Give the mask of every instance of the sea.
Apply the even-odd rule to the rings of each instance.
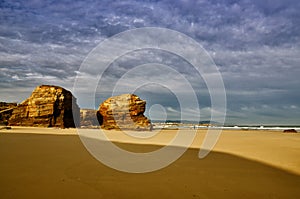
[[[153,127],[155,129],[212,129],[233,130],[263,130],[278,131],[282,131],[290,129],[293,129],[297,131],[300,131],[300,125],[235,125],[229,124],[221,125],[215,122],[211,122],[203,121],[199,123],[190,122],[168,121],[164,122],[156,121],[152,121]]]

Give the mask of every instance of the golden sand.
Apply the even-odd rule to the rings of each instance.
[[[81,142],[76,129],[58,129],[14,127],[10,130],[0,130],[0,188],[1,198],[167,198],[296,198],[300,198],[300,134],[286,134],[274,131],[251,131],[227,130],[223,131],[213,151],[204,159],[198,159],[198,152],[206,132],[205,130],[199,130],[191,147],[182,157],[167,167],[151,173],[133,174],[117,171],[104,165],[91,156]],[[105,134],[120,147],[126,150],[139,152],[154,151],[170,141],[177,132],[173,130],[166,130],[159,133],[150,139],[140,139],[132,138],[119,131],[110,131]]]

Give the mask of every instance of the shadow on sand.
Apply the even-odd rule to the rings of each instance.
[[[300,198],[300,176],[262,163],[220,152],[212,152],[204,159],[198,159],[198,149],[188,149],[181,158],[165,168],[151,173],[131,174],[114,170],[104,165],[92,157],[83,146],[78,136],[25,134],[0,134],[0,188],[1,198],[81,198],[244,198]],[[127,150],[143,152],[157,150],[159,146],[117,143],[117,145]]]

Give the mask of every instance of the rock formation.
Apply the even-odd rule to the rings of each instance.
[[[151,122],[143,115],[145,108],[146,102],[142,100],[137,96],[133,94],[124,94],[117,96],[111,97],[104,101],[99,107],[97,112],[97,116],[99,123],[103,129],[114,129],[143,130],[151,130],[152,128]]]
[[[98,122],[96,114],[97,114],[97,110],[89,109],[80,109],[80,123],[81,127],[92,127],[99,126],[99,122]]]
[[[294,129],[287,129],[282,132],[286,133],[296,133],[298,132]]]
[[[0,102],[0,125],[7,125],[8,123],[8,121],[12,114],[13,110],[17,105],[17,103],[12,103]]]
[[[46,85],[42,85],[35,88],[30,97],[24,101],[20,104],[13,110],[12,115],[9,120],[9,125],[16,126],[28,126],[51,127],[57,127],[64,128],[75,127],[74,121],[79,125],[79,108],[76,103],[76,99],[71,92],[61,87],[55,86]],[[72,112],[72,106],[74,112]]]

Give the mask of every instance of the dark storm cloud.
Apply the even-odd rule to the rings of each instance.
[[[78,71],[81,63],[90,51],[101,41],[120,32],[134,28],[150,26],[170,28],[186,34],[202,44],[215,61],[223,77],[228,97],[228,121],[251,123],[261,122],[266,123],[275,123],[279,121],[283,123],[299,123],[300,113],[299,93],[300,55],[300,2],[296,0],[227,0],[205,0],[191,1],[187,0],[137,1],[132,0],[116,1],[104,0],[100,1],[40,0],[22,1],[0,1],[0,76],[1,100],[8,101],[22,100],[28,96],[33,87],[43,83],[60,85],[72,90],[73,82],[76,76],[94,77],[95,71],[80,74]],[[149,62],[162,63],[173,67],[187,78],[197,92],[199,99],[205,99],[199,108],[209,116],[209,98],[205,85],[199,76],[191,66],[175,57],[164,53],[147,52],[139,54],[131,54],[131,58],[120,60],[113,65],[108,70],[104,79],[106,83],[115,82],[134,65]],[[167,94],[162,103],[169,100],[169,112],[176,110],[176,104]],[[144,77],[136,77],[136,82],[142,82]],[[81,106],[92,106],[83,100]],[[166,80],[171,82],[172,78],[166,76]],[[150,96],[146,91],[143,96]],[[192,115],[192,110],[185,110]]]

